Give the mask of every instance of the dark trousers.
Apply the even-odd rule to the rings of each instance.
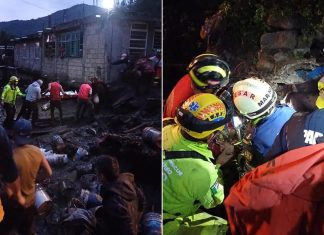
[[[27,102],[28,101],[24,100],[20,110],[17,116],[16,120],[20,119],[23,115],[26,115],[25,112],[26,114]]]
[[[56,107],[59,111],[60,119],[61,122],[63,122],[63,115],[62,111],[61,102],[60,100],[51,100],[50,103],[51,120],[53,123],[55,119],[54,118],[54,111]]]
[[[27,120],[29,120],[32,113],[32,123],[34,124],[38,119],[38,110],[37,101],[30,101],[24,100],[23,104],[22,105],[21,109],[17,117],[17,120],[21,118],[22,117]]]
[[[9,199],[6,195],[2,195],[1,198],[3,205],[5,213],[4,219],[0,224],[0,234],[3,235],[10,235],[13,230],[16,230],[19,234],[28,235],[33,234],[33,224],[34,218],[37,212],[35,207],[33,205],[27,208],[25,208],[20,205],[13,199]]]
[[[94,117],[94,106],[92,102],[88,100],[78,99],[77,102],[76,118],[77,120],[78,121],[84,117],[84,114],[87,109],[88,109],[90,118],[93,119]]]
[[[4,103],[4,108],[6,113],[6,117],[3,124],[4,127],[10,129],[12,128],[14,121],[14,117],[16,112],[16,108],[14,104]]]
[[[37,101],[26,101],[26,113],[22,116],[26,119],[29,120],[30,118],[31,115],[32,117],[32,124],[36,124],[35,123],[38,119],[38,108]]]

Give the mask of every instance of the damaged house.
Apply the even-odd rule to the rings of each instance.
[[[96,76],[107,83],[110,83],[118,78],[121,65],[112,66],[111,63],[119,59],[122,53],[127,53],[131,59],[135,59],[141,56],[149,56],[153,53],[155,49],[161,49],[161,19],[149,17],[147,15],[136,12],[132,12],[120,10],[98,15],[94,15],[57,25],[51,28],[46,28],[36,34],[14,39],[14,65],[28,71],[43,74],[63,80],[69,79],[78,82],[84,82],[87,78]]]

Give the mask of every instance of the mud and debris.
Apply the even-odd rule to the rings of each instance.
[[[50,110],[42,111],[40,107],[49,100],[44,99],[39,102],[39,120],[33,129],[32,134],[33,143],[41,148],[53,169],[53,174],[51,178],[44,181],[42,172],[38,175],[40,188],[49,195],[51,203],[46,207],[42,208],[41,216],[36,217],[36,231],[38,235],[65,234],[91,234],[94,228],[95,208],[91,212],[90,208],[100,204],[100,198],[99,194],[100,184],[96,176],[94,165],[99,155],[108,154],[118,158],[122,172],[130,172],[134,174],[136,182],[144,191],[146,198],[146,204],[145,213],[154,213],[161,214],[161,150],[159,145],[143,139],[143,130],[148,127],[161,131],[161,93],[160,84],[151,85],[148,93],[139,96],[129,84],[122,81],[105,87],[105,91],[100,93],[100,102],[96,110],[95,121],[85,118],[79,122],[75,122],[76,99],[69,99],[62,101],[63,115],[63,124],[58,121],[51,123]],[[17,101],[17,112],[19,112],[22,100]],[[5,114],[1,107],[1,123]],[[58,113],[54,114],[58,120]]]

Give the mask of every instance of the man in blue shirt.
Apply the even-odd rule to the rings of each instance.
[[[239,113],[243,115],[245,118],[249,119],[254,127],[254,131],[252,139],[252,146],[257,154],[263,156],[267,154],[282,127],[289,119],[295,111],[295,110],[287,106],[276,106],[277,94],[268,83],[256,78],[248,78],[234,84],[233,91],[233,101],[235,106]]]

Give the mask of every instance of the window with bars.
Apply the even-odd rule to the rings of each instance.
[[[161,49],[161,31],[160,29],[156,29],[154,32],[153,45],[153,49]]]
[[[134,23],[131,25],[130,34],[129,54],[129,55],[131,59],[137,58],[140,56],[145,56],[146,54],[147,37],[148,33],[148,25],[145,23],[136,22],[138,23]]]
[[[58,45],[58,56],[62,58],[67,57],[82,57],[83,45],[83,36],[82,32],[78,31],[72,31],[74,32],[70,32],[64,33],[59,35],[58,40],[59,38]]]

